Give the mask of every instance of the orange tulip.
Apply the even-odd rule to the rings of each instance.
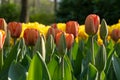
[[[10,31],[11,35],[11,37],[16,38],[18,38],[20,35],[22,31],[22,24],[19,22],[9,22],[8,25],[8,30]]]
[[[78,36],[79,25],[78,22],[74,21],[68,21],[66,24],[66,33],[73,34],[75,39],[76,36]]]
[[[35,44],[37,41],[39,33],[37,29],[34,29],[30,28],[32,29],[27,28],[27,30],[26,28],[23,35],[26,45],[31,45],[29,46],[35,45]]]
[[[57,24],[55,23],[50,26],[55,29],[57,28]]]
[[[55,42],[55,37],[57,33],[62,32],[62,31],[56,28],[51,27],[50,29],[49,27],[48,34],[51,34],[53,37]]]
[[[64,33],[65,36],[67,49],[70,49],[71,48],[74,41],[74,37],[73,34]],[[60,41],[61,36],[63,32],[59,32],[58,34],[57,32],[56,39],[56,46],[58,46]]]
[[[7,24],[4,18],[0,18],[0,29],[4,30],[5,31],[6,31],[7,25]]]
[[[111,37],[116,43],[120,38],[120,30],[118,29],[114,29],[113,31],[112,29]]]
[[[85,30],[88,35],[95,35],[98,31],[99,26],[100,22],[100,19],[98,15],[94,14],[89,14],[91,15],[88,15],[85,21]]]
[[[5,31],[1,30],[0,31],[0,49],[2,49],[5,41],[6,36]]]

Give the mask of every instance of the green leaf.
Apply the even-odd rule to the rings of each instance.
[[[27,51],[26,52],[26,47],[25,42],[23,38],[21,38],[20,41],[20,49],[21,49],[19,53],[19,55],[18,53],[16,58],[18,59],[16,60],[21,62],[23,59]]]
[[[76,60],[77,55],[78,51],[78,47],[79,45],[75,40],[74,43],[71,49],[72,53],[71,51],[72,57],[73,58],[71,59]]]
[[[120,58],[120,43],[116,43],[114,48],[115,48],[117,54]]]
[[[48,69],[50,73],[51,79],[54,75],[55,68],[57,67],[58,63],[59,65],[57,58],[58,60],[57,56],[53,56],[47,66],[48,66]]]
[[[16,59],[16,57],[18,53],[18,52],[20,49],[19,50],[20,44],[19,40],[13,47],[5,60],[4,63],[2,71],[0,73],[0,80],[6,80],[8,77],[8,71],[11,64],[14,59]]]
[[[53,54],[55,46],[53,36],[52,35],[48,35],[48,37],[46,41],[46,52],[47,50],[46,54],[51,55]]]
[[[37,51],[42,55],[44,62],[45,60],[46,51],[45,48],[45,42],[43,36],[39,36],[37,41],[35,45],[35,51]]]
[[[81,70],[82,59],[84,58],[83,53],[84,55],[84,41],[82,39],[79,43],[79,47],[77,53],[76,60],[74,60],[73,67],[75,76],[77,77],[79,74],[80,76]]]
[[[105,71],[107,75],[111,66],[112,56],[115,52],[116,53],[113,48],[109,53],[108,57],[107,58],[106,66]]]
[[[45,45],[46,49],[46,63],[50,63],[49,62],[54,52],[55,48],[54,40],[52,35],[48,35],[48,37],[46,41],[46,47]]]
[[[5,62],[3,69],[9,68],[10,65],[14,59],[16,59],[17,54],[20,49],[19,50],[20,45],[20,41],[18,41],[13,47],[5,60],[4,64]]]
[[[96,40],[94,43],[94,56],[95,58],[97,54],[99,49],[99,46]]]
[[[64,59],[64,78],[62,78],[63,74],[62,76],[62,66],[61,62],[56,66],[55,70],[53,75],[54,75],[52,79],[53,80],[72,80],[72,75],[71,70],[72,72],[71,67],[67,61],[68,60]]]
[[[66,41],[64,33],[63,32],[61,36],[57,47],[58,55],[62,57],[67,53]]]
[[[93,66],[90,62],[88,66],[88,67],[87,80],[97,80],[97,74],[98,74],[97,70],[94,65]]]
[[[27,80],[51,80],[50,75],[48,71],[48,69],[42,57],[38,51],[37,54],[35,54],[32,60],[29,68]]]
[[[79,77],[78,76],[78,80],[86,80],[88,78],[86,78],[88,67],[88,63],[86,59],[82,59],[81,68],[81,73]]]
[[[95,61],[95,65],[98,71],[101,72],[103,71],[101,70],[104,70],[106,66],[106,50],[104,45],[101,45],[96,56]]]
[[[11,80],[26,80],[26,69],[19,63],[15,63],[17,62],[13,61],[10,67],[8,74],[8,78]]]
[[[120,59],[115,55],[113,55],[112,60],[114,71],[117,78],[117,80],[120,80]]]
[[[106,75],[104,71],[102,71],[101,74],[100,79],[102,80],[106,80]]]

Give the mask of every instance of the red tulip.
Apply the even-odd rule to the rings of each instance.
[[[0,29],[4,30],[5,31],[6,31],[7,25],[7,24],[4,18],[0,18]]]
[[[0,49],[2,49],[5,41],[6,36],[5,31],[1,30],[0,31]]]
[[[98,15],[94,14],[89,14],[91,15],[88,15],[85,21],[85,30],[88,35],[95,35],[98,31],[99,26],[100,22],[100,19]]]
[[[78,22],[74,21],[70,21],[66,23],[66,33],[73,34],[75,39],[76,36],[78,36],[79,25]]]
[[[73,34],[64,33],[65,36],[67,49],[70,49],[71,48],[74,41],[74,37]],[[56,46],[58,46],[60,41],[61,36],[63,32],[59,32],[58,34],[57,32],[56,39]]]
[[[26,45],[31,45],[29,46],[35,45],[35,44],[37,41],[39,33],[37,29],[34,29],[30,28],[32,29],[27,28],[27,30],[26,28],[23,35]]]
[[[116,43],[120,38],[120,30],[118,29],[114,29],[113,31],[112,29],[111,37]]]
[[[11,37],[16,38],[18,38],[20,35],[22,31],[22,24],[19,22],[9,22],[8,25],[8,30],[10,31],[11,35]]]

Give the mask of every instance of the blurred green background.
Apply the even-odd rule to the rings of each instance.
[[[57,22],[66,22],[70,20],[75,20],[79,22],[80,24],[84,24],[84,23],[86,16],[92,13],[98,14],[102,20],[104,17],[109,25],[117,23],[120,18],[120,9],[119,0],[27,0],[28,6],[27,11],[28,9],[28,14],[29,20],[30,22],[34,22],[36,21],[40,23],[48,25]],[[0,17],[5,18],[7,22],[14,21],[20,21],[21,5],[22,5],[21,1],[23,0],[0,0]]]

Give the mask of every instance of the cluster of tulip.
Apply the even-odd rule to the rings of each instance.
[[[120,80],[119,73],[120,75],[120,51],[119,49],[120,45],[119,41],[120,37],[120,34],[119,23],[114,25],[110,26],[107,25],[104,19],[102,20],[100,25],[100,19],[98,15],[94,14],[91,14],[87,16],[85,21],[85,25],[81,25],[76,21],[69,21],[65,23],[55,23],[50,26],[46,26],[42,24],[36,23],[38,22],[32,23],[8,22],[10,23],[7,24],[5,20],[2,18],[0,18],[0,80],[8,80],[6,79],[15,80],[111,80],[115,79]]]

